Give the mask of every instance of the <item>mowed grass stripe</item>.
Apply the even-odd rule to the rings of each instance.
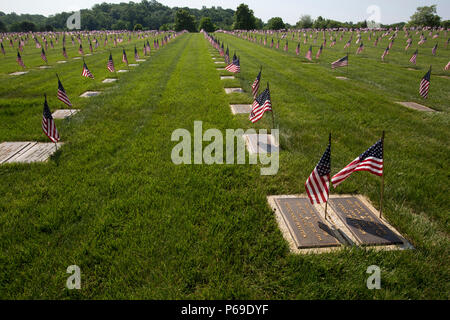
[[[0,170],[4,182],[1,186],[2,192],[1,211],[9,214],[1,216],[1,225],[2,265],[8,266],[2,271],[2,296],[19,297],[64,297],[64,272],[48,272],[48,270],[59,270],[64,271],[62,266],[73,261],[78,261],[87,268],[99,268],[98,253],[108,244],[97,242],[103,229],[114,230],[107,227],[108,207],[115,203],[116,195],[114,184],[110,177],[124,161],[120,158],[143,124],[143,118],[151,116],[151,112],[160,96],[151,93],[165,88],[173,67],[186,46],[186,41],[183,37],[155,54],[154,59],[137,72],[128,74],[115,91],[92,100],[83,112],[83,116],[73,120],[65,138],[68,143],[50,164],[18,165],[2,166]],[[34,280],[30,286],[15,288],[13,274],[18,268]],[[90,279],[87,275],[85,297],[91,296],[93,290],[101,290],[102,286],[89,286]],[[103,260],[102,268],[108,269],[112,261]],[[45,283],[49,290],[44,292],[38,282]]]

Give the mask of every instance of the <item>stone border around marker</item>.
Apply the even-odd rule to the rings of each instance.
[[[46,162],[50,157],[50,156],[56,152],[56,148],[54,143],[42,143],[32,141],[34,142],[5,142],[0,144],[0,164],[9,163],[21,163],[42,162]],[[60,142],[57,144],[58,148],[64,144]],[[2,155],[2,150],[4,151]]]
[[[249,154],[260,154],[275,153],[280,151],[280,145],[275,144],[275,140],[273,135],[261,134],[244,134],[243,137],[247,150]],[[270,144],[267,144],[269,139]]]
[[[241,88],[224,88],[225,92],[225,93],[229,94],[236,93],[244,93],[244,90]]]
[[[99,91],[87,91],[85,92],[79,96],[85,98],[89,98],[91,97],[100,95],[102,93]]]
[[[55,119],[65,119],[74,115],[80,111],[80,109],[57,109],[59,110],[55,110],[52,114],[52,117]]]
[[[239,114],[250,114],[250,113],[252,109],[252,105],[250,104],[230,104],[230,108],[232,112],[234,115]]]
[[[26,74],[30,71],[20,71],[12,73],[8,74],[11,76],[17,76],[25,74]]]

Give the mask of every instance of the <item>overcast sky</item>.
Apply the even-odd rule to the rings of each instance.
[[[210,0],[206,1],[194,0],[160,0],[159,2],[171,7],[175,6],[196,8],[216,6],[235,9],[241,3],[246,3],[254,11],[255,15],[266,22],[270,17],[281,16],[286,23],[295,24],[303,14],[309,14],[314,18],[320,15],[324,17],[344,22],[349,21],[358,22],[366,19],[388,24],[408,20],[418,6],[437,4],[438,14],[445,20],[450,20],[450,0],[339,0],[240,0]],[[64,11],[71,11],[90,8],[95,4],[105,2],[112,3],[129,2],[125,0],[43,0],[39,1],[31,0],[1,0],[0,11],[7,13],[15,12],[19,14],[23,13],[42,14],[46,16]],[[374,5],[380,9],[370,10]],[[139,0],[133,2],[141,2]]]

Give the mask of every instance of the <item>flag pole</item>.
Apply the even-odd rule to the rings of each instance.
[[[384,166],[384,143],[385,131],[383,131],[381,140],[382,142],[382,150],[383,168],[383,172],[381,177],[381,181],[380,198],[380,219],[382,218],[383,206],[384,185],[384,171],[385,173]]]
[[[327,208],[329,197],[329,193],[328,191],[327,200],[325,204],[325,221],[327,218]],[[330,152],[331,153],[331,131],[329,134],[329,138]],[[330,155],[330,167],[331,165],[331,154]]]

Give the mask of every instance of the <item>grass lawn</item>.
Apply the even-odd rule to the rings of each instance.
[[[100,80],[110,76],[106,66],[109,51],[103,50],[85,59],[96,80],[81,78],[82,63],[78,59],[47,70],[32,69],[28,74],[12,78],[8,73],[19,70],[13,54],[0,58],[2,69],[0,76],[0,141],[47,141],[40,127],[44,91],[51,96],[49,103],[51,110],[64,107],[56,98],[57,71],[75,108],[83,110],[69,120],[56,120],[64,145],[48,163],[0,165],[0,299],[445,299],[449,298],[448,182],[449,131],[448,126],[448,79],[432,77],[430,100],[421,103],[443,112],[429,114],[406,109],[392,101],[418,101],[418,86],[427,66],[426,60],[418,66],[422,72],[408,70],[402,65],[401,52],[392,53],[388,64],[379,63],[380,49],[368,48],[362,57],[351,58],[349,70],[331,70],[328,64],[343,55],[338,49],[326,49],[319,64],[304,64],[304,59],[296,57],[292,45],[289,53],[264,47],[229,35],[216,35],[240,55],[242,72],[235,80],[221,80],[211,57],[212,48],[201,34],[185,34],[160,49],[132,72],[120,74],[118,83],[103,85]],[[335,253],[318,255],[292,255],[267,204],[266,195],[304,193],[303,184],[325,149],[329,131],[333,134],[332,173],[336,173],[377,140],[385,129],[385,216],[417,249],[408,251],[382,252],[351,247]],[[261,64],[263,69],[262,87],[270,80],[273,107],[281,137],[280,169],[276,176],[261,176],[258,165],[174,165],[171,160],[172,148],[178,143],[170,141],[172,132],[181,127],[193,132],[194,121],[203,120],[203,129],[267,128],[272,121],[268,115],[256,125],[251,124],[246,115],[233,116],[228,103],[251,103],[251,86]],[[356,173],[333,193],[363,193],[378,207],[379,179],[367,173]],[[66,290],[67,267],[73,263],[81,268],[82,290]],[[368,290],[366,268],[377,264],[381,269],[381,290]],[[143,41],[134,40],[125,47],[131,64],[135,41],[141,56]],[[104,91],[100,96],[87,99],[77,98],[82,92],[93,89]],[[247,93],[227,95],[222,88],[242,86]],[[26,65],[39,65],[39,50],[33,48],[35,57],[24,60]],[[121,47],[113,51],[117,70],[121,64]],[[443,47],[435,59],[446,60]],[[350,81],[336,80],[336,75],[346,75]]]

